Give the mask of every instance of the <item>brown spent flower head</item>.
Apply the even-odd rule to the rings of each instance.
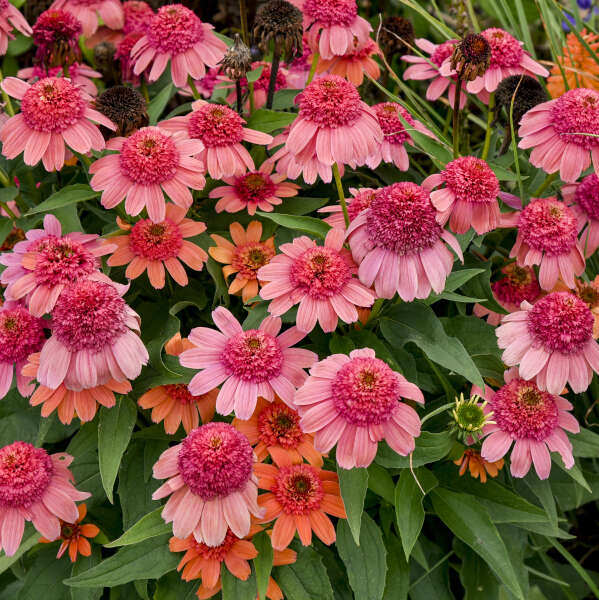
[[[262,51],[266,51],[271,39],[274,43],[276,53],[283,53],[287,60],[302,55],[303,51],[302,39],[303,35],[303,19],[302,12],[295,6],[285,0],[271,0],[260,8],[255,18],[255,23],[253,33],[254,38]]]
[[[457,74],[465,81],[472,81],[478,77],[483,75],[489,66],[491,57],[491,48],[487,40],[480,34],[469,33],[455,47],[454,51],[451,57],[451,68],[459,73]]]
[[[104,81],[107,86],[113,85],[120,80],[118,64],[115,60],[116,47],[111,41],[103,41],[94,46],[94,61],[96,68],[102,75]]]
[[[378,38],[378,42],[386,57],[390,58],[396,55],[402,55],[410,52],[414,46],[415,36],[413,25],[408,19],[400,16],[391,16],[383,20]]]
[[[251,70],[251,66],[253,61],[250,49],[243,41],[239,34],[235,34],[234,43],[226,52],[221,62],[222,67],[225,74],[231,80],[237,81],[244,77],[247,72]]]
[[[107,117],[117,125],[117,130],[112,132],[102,127],[102,132],[106,139],[117,136],[129,136],[139,129],[148,125],[149,121],[146,109],[146,102],[142,95],[136,90],[130,87],[122,86],[115,86],[104,91],[95,101],[95,108]]]
[[[513,108],[513,122],[515,127],[519,123],[523,115],[535,106],[548,100],[547,93],[541,84],[533,77],[526,75],[512,75],[502,80],[499,84],[496,91],[496,113],[498,117],[502,107],[505,107],[509,123],[509,114],[512,101],[512,97],[514,97]]]

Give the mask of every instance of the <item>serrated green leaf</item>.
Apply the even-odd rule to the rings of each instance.
[[[252,538],[252,542],[258,552],[258,556],[253,560],[256,576],[256,582],[259,598],[261,600],[265,600],[270,575],[272,570],[274,553],[269,535],[264,531]]]
[[[300,216],[276,213],[269,213],[258,211],[255,213],[259,216],[270,220],[285,228],[300,232],[304,232],[324,239],[331,228],[328,224],[321,220],[313,217]]]
[[[115,540],[106,544],[105,547],[110,548],[137,544],[147,539],[164,535],[172,529],[172,526],[164,522],[161,516],[163,507],[160,507],[143,517],[136,523]]]
[[[60,208],[95,198],[99,196],[101,192],[95,192],[88,184],[75,184],[64,187],[39,204],[28,211],[24,216],[29,216],[42,213],[55,211]]]
[[[359,546],[360,540],[360,533],[361,521],[364,505],[364,501],[368,485],[369,474],[367,469],[363,468],[344,469],[338,466],[337,469],[341,494],[345,507],[347,515],[347,520],[355,543]]]

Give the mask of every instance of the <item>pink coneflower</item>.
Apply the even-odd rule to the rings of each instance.
[[[291,125],[286,143],[286,148],[299,164],[306,165],[315,158],[328,166],[336,163],[364,165],[383,141],[383,133],[377,119],[376,113],[361,100],[358,92],[353,84],[336,75],[325,75],[317,78],[304,89],[296,98],[299,108],[299,115]]]
[[[175,132],[181,132],[194,140],[200,140],[204,147],[197,156],[204,164],[210,176],[214,179],[242,175],[247,169],[251,171],[255,170],[255,164],[249,153],[241,142],[245,141],[254,144],[267,145],[273,140],[272,136],[255,130],[244,127],[245,121],[234,111],[227,106],[211,104],[201,100],[192,104],[192,112],[187,115],[173,118],[159,123],[160,128]]]
[[[0,0],[0,56],[6,55],[8,47],[8,42],[15,37],[12,32],[14,28],[24,35],[29,37],[32,33],[32,29],[23,15],[7,0]]]
[[[49,9],[62,9],[71,13],[82,23],[84,36],[88,37],[95,33],[99,25],[99,16],[105,25],[111,29],[116,30],[122,29],[124,22],[124,15],[122,6],[120,0],[55,0]]]
[[[522,138],[518,146],[522,148],[533,148],[530,157],[531,164],[549,173],[559,171],[561,180],[571,184],[579,178],[581,173],[589,167],[592,158],[595,171],[599,171],[599,116],[599,92],[591,89],[577,88],[566,92],[559,98],[536,105],[522,117],[518,134]]]
[[[68,11],[57,9],[50,9],[41,13],[33,27],[32,39],[36,47],[36,63],[38,60],[45,69],[66,66],[82,58],[79,46],[79,40],[82,30],[81,22]]]
[[[148,28],[155,14],[151,6],[147,2],[136,0],[130,0],[123,3],[124,22],[123,29],[123,34],[126,35],[133,32],[145,32]]]
[[[317,246],[316,242],[305,236],[294,239],[292,243],[282,244],[279,248],[282,254],[276,256],[258,272],[258,279],[269,282],[259,291],[262,299],[271,300],[268,308],[270,315],[281,316],[298,302],[297,325],[299,330],[308,333],[319,323],[324,332],[335,331],[340,317],[346,324],[358,321],[358,313],[355,306],[368,307],[372,305],[375,299],[374,293],[358,281],[354,276],[358,271],[349,251],[343,248],[344,230],[331,228],[326,237],[324,246]]]
[[[511,474],[515,477],[523,477],[528,473],[532,462],[540,479],[547,479],[550,473],[551,465],[550,451],[559,453],[567,469],[573,468],[574,463],[572,445],[564,430],[577,434],[580,429],[578,422],[570,412],[572,404],[556,392],[541,391],[534,382],[525,380],[515,367],[505,372],[505,385],[495,392],[488,385],[484,392],[476,387],[474,391],[483,397],[490,403],[484,409],[487,413],[492,411],[494,423],[485,425],[483,431],[484,439],[481,450],[481,455],[486,461],[494,462],[505,456],[514,442],[511,454]]]
[[[359,213],[369,207],[378,192],[378,189],[366,188],[349,188],[350,193],[352,194],[352,198],[346,198],[346,202],[349,216],[351,223]],[[345,229],[345,222],[341,204],[323,207],[318,210],[319,213],[331,213],[331,215],[323,219],[326,222],[333,228],[341,229]]]
[[[24,306],[8,300],[0,308],[0,399],[4,398],[12,385],[14,371],[16,373],[17,388],[21,396],[28,397],[34,389],[30,378],[22,374],[22,369],[26,362],[29,355],[39,351],[45,341],[44,320],[34,317]]]
[[[578,231],[584,231],[581,237],[581,241],[586,257],[590,256],[596,251],[599,246],[599,178],[594,172],[577,183],[567,185],[562,188],[561,192],[564,199],[569,205],[577,220],[578,226]]]
[[[259,395],[271,402],[276,394],[286,403],[292,407],[295,390],[307,378],[304,369],[311,366],[317,359],[317,354],[302,348],[289,347],[306,337],[304,333],[294,326],[280,334],[281,319],[277,317],[266,317],[259,328],[245,331],[231,313],[223,307],[219,307],[212,312],[213,321],[220,331],[204,327],[193,328],[188,338],[197,348],[185,351],[180,356],[181,366],[202,370],[189,382],[189,391],[194,395],[200,395],[222,384],[217,400],[217,413],[227,415],[234,411],[239,419],[248,419],[254,411]]]
[[[11,160],[23,152],[25,165],[35,166],[41,159],[47,171],[60,170],[65,163],[65,145],[77,153],[85,154],[91,150],[104,150],[105,142],[98,128],[92,121],[113,131],[117,128],[110,120],[89,105],[90,97],[65,78],[50,77],[42,79],[31,85],[17,78],[10,77],[3,80],[2,89],[11,96],[21,101],[21,111],[7,121],[0,132],[0,140],[3,144],[2,153]]]
[[[522,74],[533,76],[547,77],[550,73],[547,69],[534,60],[529,53],[522,48],[523,44],[503,29],[495,28],[489,28],[480,33],[490,45],[491,53],[490,65],[482,75],[467,83],[466,88],[468,92],[479,95],[484,102],[488,99],[488,94],[494,92],[501,81],[509,76]],[[450,64],[451,59],[447,58],[440,68],[440,73],[444,76],[449,76],[454,74]]]
[[[271,73],[271,63],[264,61],[257,61],[252,63],[251,70],[255,70],[261,67],[262,69],[260,76],[254,83],[254,104],[256,109],[262,108],[266,103],[269,84]],[[289,87],[287,79],[287,69],[281,66],[277,71],[275,86],[275,91]],[[239,80],[244,94],[248,94],[248,85],[247,78],[244,77]],[[234,89],[227,97],[227,102],[232,105],[236,99],[236,93]],[[249,111],[249,98],[245,105],[245,109]],[[224,81],[230,81],[226,77]]]
[[[380,189],[369,208],[361,212],[353,221],[347,230],[349,243],[354,259],[359,265],[359,280],[368,287],[374,283],[377,296],[381,298],[392,298],[397,291],[404,301],[411,301],[415,298],[426,298],[433,289],[437,294],[443,291],[446,279],[453,266],[454,258],[443,242],[447,243],[463,261],[462,252],[457,240],[453,235],[441,228],[436,219],[436,212],[425,189],[411,182],[402,182]]]
[[[516,257],[520,266],[539,265],[539,281],[543,290],[552,290],[560,277],[569,288],[574,288],[574,276],[580,276],[585,269],[585,260],[580,243],[577,238],[578,229],[576,216],[571,208],[554,197],[533,199],[520,213],[514,213],[505,223],[517,220],[518,232],[515,244],[510,253],[510,257]]]
[[[434,134],[420,122],[412,117],[409,112],[395,102],[385,102],[373,106],[378,122],[384,134],[384,138],[381,144],[377,146],[365,162],[369,167],[375,168],[382,162],[394,163],[397,168],[405,172],[409,167],[409,160],[405,144],[414,145],[408,130],[412,129],[435,139]],[[410,125],[407,130],[402,118]]]
[[[458,234],[464,234],[472,227],[479,235],[493,230],[498,227],[500,219],[500,211],[497,198],[500,191],[499,182],[494,172],[484,160],[471,156],[464,156],[449,162],[441,173],[429,176],[422,183],[422,187],[430,191],[430,199],[434,207],[439,211],[438,220],[442,226],[448,221],[452,231]],[[434,188],[444,184],[444,188],[433,191]]]
[[[281,174],[272,174],[274,163],[270,160],[264,162],[258,169],[235,177],[224,177],[223,179],[227,186],[219,186],[210,191],[209,198],[219,198],[215,208],[217,213],[224,212],[232,213],[246,210],[252,217],[257,209],[267,212],[273,211],[273,207],[282,203],[284,198],[296,196],[301,186],[285,181],[285,176]]]
[[[439,69],[446,59],[451,57],[458,40],[449,40],[440,44],[435,44],[423,38],[417,38],[414,45],[430,55],[429,59],[414,55],[405,55],[400,58],[412,65],[406,69],[403,75],[405,80],[432,80],[426,91],[426,99],[430,101],[436,101],[448,90],[448,99],[451,107],[454,107],[456,90],[456,76],[442,76]],[[462,91],[460,97],[460,109],[464,108],[467,98],[466,94]],[[462,84],[463,90],[466,84]]]
[[[134,73],[134,66],[135,64],[131,57],[131,53],[132,49],[143,36],[143,31],[133,31],[123,37],[121,41],[118,43],[114,57],[115,61],[119,62],[121,77],[122,81],[133,85],[137,87],[140,85],[140,77]]]
[[[102,157],[90,166],[89,171],[93,176],[90,182],[91,187],[97,191],[102,191],[101,203],[107,209],[115,208],[125,197],[125,211],[132,216],[136,216],[146,207],[150,219],[156,223],[164,221],[166,217],[166,205],[163,192],[177,205],[185,209],[191,206],[193,199],[190,189],[200,190],[205,186],[202,163],[192,157],[200,152],[204,146],[199,141],[186,139],[181,135],[174,135],[158,127],[144,127],[128,137],[117,137],[107,141],[107,148],[119,152]]]
[[[0,547],[8,557],[14,555],[22,540],[25,521],[31,521],[38,532],[47,539],[54,540],[61,536],[61,520],[74,523],[78,517],[78,511],[75,502],[84,500],[91,495],[86,492],[80,492],[72,485],[73,477],[68,467],[74,458],[67,453],[59,453],[50,455],[42,448],[37,448],[27,442],[17,441],[0,449]]]
[[[418,387],[406,380],[402,375],[391,370],[386,363],[375,357],[375,352],[370,347],[352,351],[349,355],[335,354],[314,365],[310,370],[310,376],[296,394],[295,399],[301,418],[300,424],[304,431],[315,434],[314,445],[319,452],[327,453],[337,443],[336,460],[341,468],[367,467],[371,464],[377,451],[378,442],[384,439],[395,452],[405,456],[414,450],[416,437],[420,436],[420,421],[415,409],[400,401],[404,397],[424,404],[424,398]]]
[[[539,389],[555,394],[560,394],[568,382],[574,393],[580,393],[586,390],[592,378],[593,371],[599,372],[599,346],[593,338],[594,316],[587,304],[570,292],[553,292],[537,301],[533,306],[526,302],[522,302],[522,309],[504,317],[501,324],[496,330],[499,348],[504,349],[503,360],[507,366],[519,365],[520,376],[528,380],[535,379]]]
[[[148,78],[150,82],[156,81],[164,71],[170,60],[171,66],[171,75],[174,85],[181,88],[186,85],[189,75],[194,79],[202,78],[206,72],[206,66],[215,67],[223,57],[226,50],[226,44],[212,33],[213,26],[200,20],[192,11],[181,4],[170,4],[161,7],[151,20],[144,35],[133,48],[131,56],[135,62],[134,73],[139,76],[151,64]]]
[[[126,277],[134,280],[146,271],[151,284],[155,289],[162,289],[165,284],[165,268],[179,285],[184,286],[188,285],[188,277],[181,262],[194,270],[201,270],[208,257],[202,248],[184,239],[199,235],[207,229],[204,223],[185,218],[186,209],[170,204],[166,208],[165,221],[156,223],[148,219],[141,219],[132,226],[117,219],[118,226],[129,234],[113,237],[111,241],[117,248],[107,262],[108,266],[121,266],[127,264]]]
[[[22,69],[17,72],[17,76],[31,84],[35,83],[39,79],[47,77],[59,77],[64,74],[64,76],[69,78],[74,85],[90,96],[96,96],[98,91],[93,79],[102,77],[101,73],[82,63],[75,62],[70,65],[65,67],[55,67],[47,70],[38,65]]]
[[[356,86],[362,85],[364,78],[364,73],[376,80],[380,77],[380,68],[377,62],[371,57],[382,54],[378,46],[372,39],[368,38],[364,43],[359,43],[356,38],[350,50],[346,53],[340,56],[335,55],[328,59],[320,58],[316,68],[316,73],[321,74],[327,72],[331,74],[340,76],[348,80]]]
[[[148,362],[148,353],[139,336],[139,316],[125,303],[115,285],[89,279],[83,279],[64,289],[58,300],[52,313],[52,335],[41,349],[40,362],[37,378],[42,385],[55,390],[63,381],[66,387],[74,391],[96,387],[112,379],[118,382],[133,380],[140,374],[142,366]]]
[[[365,43],[369,37],[372,28],[368,22],[358,15],[358,8],[355,0],[292,0],[292,4],[301,9],[304,15],[304,27],[311,46],[317,46],[319,54],[325,59],[329,59],[336,55],[344,55],[353,48],[355,38],[360,43]]]
[[[162,518],[168,523],[173,522],[173,535],[183,539],[193,533],[196,540],[209,546],[218,546],[224,541],[228,528],[241,539],[249,533],[251,514],[260,517],[262,512],[257,503],[257,480],[253,473],[255,456],[247,438],[229,424],[219,422],[205,424],[191,431],[183,442],[164,451],[152,469],[155,479],[169,479],[151,496],[155,500],[171,495],[162,512]]]
[[[13,300],[25,299],[31,313],[38,317],[52,311],[58,298],[66,286],[83,278],[109,279],[99,272],[99,257],[111,252],[116,247],[100,239],[97,235],[74,232],[63,235],[60,223],[54,215],[48,214],[44,218],[44,229],[29,230],[26,234],[26,240],[15,245],[13,252],[0,254],[0,263],[8,267],[3,271],[0,281],[7,286],[5,293],[6,298]]]

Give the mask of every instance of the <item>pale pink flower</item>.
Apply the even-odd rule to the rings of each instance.
[[[569,184],[565,185],[561,191],[563,198],[570,207],[577,220],[579,232],[583,232],[580,240],[586,257],[592,256],[599,246],[599,178],[594,172],[577,183]]]
[[[412,129],[432,138],[437,137],[419,121],[413,118],[411,114],[400,105],[393,102],[383,102],[372,107],[375,112],[378,122],[383,132],[384,136],[382,143],[376,147],[366,161],[367,166],[374,169],[382,162],[393,163],[399,170],[406,171],[409,167],[409,158],[404,144],[415,145],[409,131]],[[407,129],[402,119],[409,125]]]
[[[89,279],[82,279],[63,290],[53,310],[51,323],[52,335],[45,343],[41,351],[37,379],[43,385],[51,389],[57,389],[63,382],[68,389],[75,391],[92,388],[106,383],[111,380],[118,382],[135,379],[148,360],[148,353],[139,336],[140,317],[124,301],[121,296],[127,290],[126,286]]]
[[[71,13],[82,23],[83,31],[83,35],[88,37],[95,33],[98,28],[100,18],[107,27],[114,30],[122,29],[124,22],[124,17],[123,8],[119,0],[55,0],[49,9],[62,9]]]
[[[214,179],[219,179],[241,175],[248,170],[255,170],[254,162],[246,148],[242,145],[243,141],[255,144],[267,145],[274,139],[270,135],[245,127],[245,122],[235,111],[224,105],[211,104],[201,100],[192,103],[192,112],[184,116],[175,117],[159,123],[160,128],[176,133],[182,133],[192,140],[200,140],[204,148],[198,152],[197,158],[202,161],[209,175]]]
[[[42,448],[37,448],[26,442],[16,441],[11,444],[0,448],[0,549],[4,549],[5,555],[10,556],[15,554],[21,542],[24,531],[25,521],[31,521],[38,532],[48,540],[55,540],[61,536],[61,520],[73,524],[79,517],[76,502],[90,498],[90,493],[78,491],[73,485],[73,476],[68,468],[74,458],[66,453],[49,454]]]
[[[353,197],[346,198],[346,202],[349,218],[351,223],[358,215],[358,214],[369,207],[379,190],[370,188],[348,188]],[[342,208],[340,204],[330,205],[318,209],[318,213],[330,213],[330,215],[322,220],[326,221],[332,228],[345,229],[345,222]]]
[[[433,289],[437,294],[443,291],[446,279],[453,267],[454,258],[443,242],[447,243],[463,261],[463,255],[457,239],[450,233],[442,229],[436,219],[436,211],[430,202],[429,193],[422,187],[410,182],[402,182],[380,189],[367,210],[362,211],[351,223],[347,231],[349,243],[354,259],[359,265],[359,280],[369,288],[374,283],[376,293],[379,298],[391,298],[398,292],[403,301],[411,301],[417,298],[427,298]]]
[[[59,170],[64,166],[66,146],[78,153],[85,154],[92,150],[102,151],[106,145],[99,128],[92,123],[101,124],[112,131],[116,130],[116,125],[106,117],[91,107],[90,102],[91,98],[66,78],[49,77],[40,80],[31,85],[17,78],[9,77],[2,81],[2,89],[11,96],[21,101],[21,111],[9,119],[0,130],[0,140],[3,144],[2,153],[11,160],[23,152],[25,165],[34,166],[41,160],[47,171]]]
[[[98,91],[93,79],[102,77],[101,73],[82,63],[76,62],[67,67],[57,67],[46,70],[39,66],[30,67],[18,70],[17,74],[18,78],[25,80],[27,83],[32,84],[38,79],[46,77],[60,77],[62,73],[71,80],[74,85],[90,96],[95,97]]]
[[[375,457],[379,441],[385,440],[394,451],[403,456],[410,454],[416,448],[414,439],[420,435],[420,420],[415,410],[400,400],[404,397],[424,404],[424,398],[418,387],[406,380],[402,375],[391,370],[386,363],[375,357],[375,351],[369,348],[351,351],[349,357],[343,354],[335,354],[314,365],[310,370],[310,375],[302,387],[296,392],[295,401],[301,417],[300,426],[305,433],[314,433],[314,446],[319,452],[328,453],[337,443],[336,458],[338,465],[345,469],[369,467]]]
[[[538,300],[534,306],[525,301],[521,304],[521,310],[504,316],[501,324],[496,330],[498,345],[503,351],[503,360],[507,366],[519,365],[520,377],[529,380],[534,379],[540,390],[560,395],[567,382],[574,393],[583,393],[589,385],[594,371],[599,373],[599,346],[593,338],[594,316],[587,304],[571,292],[554,292]]]
[[[4,56],[7,52],[9,40],[15,39],[12,32],[14,28],[25,36],[31,36],[32,29],[23,15],[7,0],[0,0],[0,56]]]
[[[456,90],[456,75],[441,76],[440,68],[444,61],[451,56],[458,40],[449,40],[440,44],[435,44],[423,38],[417,38],[414,45],[430,55],[429,59],[415,55],[405,55],[401,57],[405,62],[412,63],[405,71],[402,77],[406,80],[432,80],[427,89],[425,97],[430,101],[436,101],[448,90],[448,98],[450,106],[454,107]],[[460,109],[464,108],[467,98],[463,90],[460,96]],[[466,84],[462,83],[462,91]]]
[[[44,218],[44,229],[33,229],[26,232],[26,240],[17,243],[11,252],[0,254],[0,263],[8,267],[3,271],[0,281],[6,285],[5,297],[10,300],[24,300],[33,316],[39,317],[52,311],[58,298],[66,286],[87,277],[109,281],[99,270],[99,257],[108,254],[117,247],[100,239],[97,235],[74,232],[63,235],[60,223],[53,215],[47,214]]]
[[[22,374],[22,368],[26,363],[29,355],[39,351],[46,339],[44,331],[45,321],[32,315],[24,306],[12,301],[7,301],[0,308],[0,399],[4,398],[8,392],[13,382],[13,371],[16,375],[17,388],[22,397],[27,397],[32,393],[34,388],[31,377],[27,377]]]
[[[268,310],[271,315],[280,316],[287,312],[294,305],[299,303],[296,323],[299,330],[308,333],[319,323],[324,332],[335,331],[340,317],[346,324],[358,321],[358,313],[355,307],[369,307],[374,303],[375,297],[373,292],[356,279],[357,269],[349,251],[343,248],[344,234],[343,229],[331,229],[326,236],[324,246],[319,246],[312,240],[305,236],[294,239],[292,243],[283,244],[278,248],[282,254],[277,255],[258,271],[258,279],[269,282],[261,288],[260,295],[264,300],[271,300]]]
[[[572,445],[564,430],[577,434],[580,429],[578,422],[569,411],[573,408],[571,403],[556,392],[541,391],[534,382],[523,379],[517,368],[513,368],[505,372],[505,385],[495,392],[487,385],[484,392],[476,387],[472,390],[489,402],[483,410],[487,413],[492,412],[493,423],[484,426],[483,431],[484,439],[481,450],[481,455],[486,461],[494,462],[505,456],[512,445],[510,470],[513,477],[525,477],[533,463],[539,479],[548,479],[551,468],[551,459],[550,452],[559,452],[567,470],[574,466]]]
[[[257,169],[235,177],[223,177],[223,181],[229,185],[214,188],[209,194],[209,198],[219,198],[214,210],[219,213],[224,211],[230,213],[246,210],[250,215],[254,215],[257,210],[272,212],[274,206],[282,204],[284,198],[296,196],[300,187],[296,184],[285,181],[285,175],[279,174],[272,174],[274,163],[270,160],[265,162]]]
[[[134,72],[138,76],[151,65],[148,76],[150,82],[156,81],[164,71],[170,60],[172,82],[178,87],[185,87],[189,76],[196,80],[206,75],[206,65],[214,68],[222,59],[226,50],[226,44],[212,33],[213,26],[200,20],[192,11],[181,4],[168,4],[160,8],[152,18],[143,36],[132,49],[131,56],[135,63]]]
[[[464,234],[472,227],[479,235],[493,230],[498,227],[500,220],[500,211],[498,201],[498,196],[500,191],[499,182],[494,172],[484,160],[471,156],[464,156],[449,162],[441,173],[429,176],[422,182],[422,186],[430,192],[430,198],[433,205],[439,212],[437,219],[442,226],[448,221],[452,231],[458,234]],[[436,187],[445,184],[443,188],[432,191]]]
[[[294,326],[280,334],[281,318],[268,316],[257,329],[244,330],[232,314],[223,307],[219,307],[212,312],[212,318],[219,331],[204,327],[195,327],[190,333],[188,339],[197,347],[186,351],[180,355],[181,366],[202,370],[191,379],[188,388],[192,395],[198,396],[222,384],[216,404],[218,414],[227,415],[234,411],[238,418],[245,420],[252,416],[259,395],[272,403],[276,394],[287,404],[293,407],[293,398],[296,388],[304,382],[306,374],[303,369],[311,366],[318,359],[315,353],[302,348],[290,348],[307,335]]]
[[[531,109],[522,117],[518,133],[521,138],[518,148],[533,148],[530,157],[531,164],[550,174],[558,171],[563,182],[574,183],[590,165],[592,160],[595,171],[599,173],[599,92],[591,89],[577,88],[566,92],[558,98],[539,104]]]
[[[243,538],[249,534],[251,515],[261,517],[264,511],[257,505],[257,477],[252,473],[256,458],[248,439],[231,425],[219,422],[212,422],[193,429],[181,443],[171,447],[162,453],[153,468],[153,478],[168,480],[151,495],[154,501],[171,495],[162,512],[162,518],[168,523],[173,522],[173,534],[178,538],[185,538],[192,534],[197,542],[213,547],[221,544],[225,538],[228,528],[239,538]]]
[[[101,202],[105,208],[112,209],[125,199],[125,210],[129,215],[136,216],[146,207],[150,219],[157,223],[164,221],[166,213],[165,193],[177,206],[187,209],[191,206],[193,199],[190,189],[200,190],[205,186],[202,163],[191,156],[198,154],[204,148],[200,141],[187,139],[182,135],[173,134],[158,127],[144,127],[128,137],[117,137],[107,141],[107,149],[119,152],[105,156],[96,161],[90,166],[89,171],[93,176],[90,182],[91,187],[97,191],[102,190]]]

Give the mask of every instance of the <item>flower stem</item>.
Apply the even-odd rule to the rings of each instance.
[[[457,76],[456,87],[456,92],[454,100],[453,113],[453,153],[454,159],[459,157],[459,133],[460,113],[459,115],[462,81],[462,75],[460,71]]]
[[[2,98],[5,104],[5,110],[7,114],[11,117],[15,115],[15,112],[10,98],[4,89],[0,88],[1,92]],[[1,69],[0,72],[0,84],[4,78]]]
[[[188,75],[188,84],[191,90],[194,100],[197,100],[201,98],[201,96],[195,84],[191,75]]]
[[[349,227],[350,221],[349,215],[345,198],[341,179],[337,163],[332,164],[332,169],[335,181],[339,199],[342,209],[346,228]]]
[[[143,95],[146,102],[147,103],[151,102],[150,101],[149,95],[145,81],[142,79],[140,82],[140,89]]]
[[[558,171],[548,175],[538,189],[533,193],[533,197],[539,197],[551,184],[555,180],[558,175]]]
[[[16,214],[12,211],[6,202],[4,202],[0,201],[0,205],[9,217],[15,220],[17,219],[17,218]]]
[[[254,85],[254,82],[249,82],[248,80],[249,103],[249,114],[251,115],[254,113],[255,109]]]
[[[312,56],[312,62],[310,70],[306,84],[307,86],[313,80],[319,60],[320,56],[318,52],[314,52]]]
[[[241,114],[243,110],[242,93],[241,83],[239,79],[236,79],[235,83],[236,89],[237,107],[237,111],[240,115]]]
[[[456,402],[452,402],[442,405],[442,406],[423,416],[421,420],[421,425],[431,418],[452,408],[455,407]]]
[[[242,38],[245,44],[249,47],[249,35],[247,17],[248,11],[247,7],[246,0],[239,0],[240,12],[240,17],[242,34]]]
[[[266,109],[272,109],[273,102],[275,89],[276,85],[277,76],[279,68],[281,51],[279,44],[275,43],[274,46],[268,90],[267,94]]]
[[[492,123],[494,118],[495,108],[495,91],[490,94],[489,100],[487,118],[487,125],[483,149],[481,158],[486,161],[489,153],[492,131]]]

